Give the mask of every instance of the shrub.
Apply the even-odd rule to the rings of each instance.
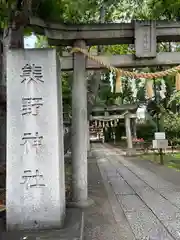
[[[155,127],[154,128],[151,124],[147,123],[144,123],[146,124],[141,124],[137,125],[137,138],[143,138],[145,142],[146,141],[152,141],[154,138],[154,134],[156,130]]]

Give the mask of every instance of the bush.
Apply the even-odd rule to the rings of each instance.
[[[154,138],[154,134],[156,131],[155,127],[148,123],[144,123],[146,124],[141,124],[137,125],[137,138],[143,138],[145,142],[146,141],[152,141]]]
[[[180,143],[180,116],[177,114],[167,114],[164,118],[164,127],[166,134],[166,138],[174,145],[179,145]]]
[[[126,135],[125,130],[125,126],[121,124],[118,124],[116,128],[115,129],[116,141],[120,141],[121,139],[121,137]]]

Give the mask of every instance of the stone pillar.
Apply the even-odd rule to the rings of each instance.
[[[125,118],[125,125],[126,131],[127,143],[127,147],[128,149],[132,149],[133,148],[132,141],[131,128],[130,119],[128,115],[126,115]]]
[[[7,55],[7,184],[6,212],[7,216],[7,230],[12,230],[57,228],[61,227],[64,221],[65,209],[65,191],[64,168],[63,120],[62,111],[62,95],[60,75],[58,68],[59,63],[55,49],[37,50],[10,50]]]
[[[78,53],[74,53],[74,69],[72,87],[72,159],[73,181],[73,205],[81,207],[87,206],[88,202],[87,173],[87,87],[86,64],[86,57],[82,53],[76,52]],[[84,41],[75,41],[74,47],[79,47],[85,49],[86,45]]]
[[[0,165],[2,164],[4,167],[6,163],[6,100],[2,99],[1,100],[2,95],[1,94],[1,90],[0,93],[1,96],[0,97]],[[0,88],[5,88],[4,86],[0,86]]]
[[[6,162],[6,121],[6,98],[6,54],[2,51],[7,50],[7,46],[5,49],[2,39],[2,35],[0,38],[0,54],[1,52],[0,59],[0,70],[1,68],[0,75],[0,166],[1,164],[5,166]]]
[[[87,123],[87,148],[88,154],[89,156],[90,148],[91,148],[90,145],[90,138],[89,125],[89,120]]]
[[[133,137],[136,138],[137,138],[137,133],[136,122],[136,118],[132,118],[132,125]]]

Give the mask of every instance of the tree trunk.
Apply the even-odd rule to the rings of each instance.
[[[24,35],[23,33],[24,27],[22,28],[23,27],[19,28],[16,32],[10,25],[8,28],[4,29],[3,37],[2,42],[3,47],[2,62],[2,72],[1,85],[6,86],[6,59],[7,51],[11,48],[24,48]]]
[[[23,48],[24,46],[24,27],[26,24],[27,19],[27,15],[23,12],[15,11],[12,10],[11,14],[9,18],[9,22],[8,27],[4,29],[3,34],[1,41],[1,66],[0,87],[0,164],[6,164],[6,79],[7,81],[6,76],[7,68],[6,70],[7,62],[7,51],[11,48]]]
[[[90,81],[91,81],[90,84],[90,91],[88,93],[88,117],[89,117],[91,112],[97,96],[100,83],[101,77],[101,73],[100,71],[96,71],[93,75]],[[100,14],[99,21],[100,23],[104,23],[105,21],[105,8],[103,4],[100,10]],[[100,46],[98,48],[98,53],[102,53],[103,52],[103,48],[104,47]]]
[[[95,102],[99,87],[101,75],[101,72],[97,71],[92,75],[92,76],[90,80],[90,84],[88,94],[88,116],[89,116],[92,110],[93,106]]]

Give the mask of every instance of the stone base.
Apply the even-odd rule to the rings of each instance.
[[[135,156],[136,154],[136,149],[126,149],[126,156]]]
[[[94,202],[92,199],[88,198],[87,200],[83,201],[76,202],[74,201],[67,203],[67,205],[66,206],[71,208],[75,207],[76,208],[86,208],[91,206],[95,203]]]
[[[87,152],[87,157],[92,157],[92,152],[90,151]]]
[[[81,240],[83,239],[84,231],[84,213],[81,209],[69,208],[67,210],[64,227],[61,229],[39,230],[41,229],[34,231],[23,231],[3,232],[3,229],[0,229],[0,239],[3,240],[19,240],[24,239],[31,240],[35,240],[39,239],[39,240],[43,239],[50,240],[59,240],[61,239],[68,240],[72,239]]]

